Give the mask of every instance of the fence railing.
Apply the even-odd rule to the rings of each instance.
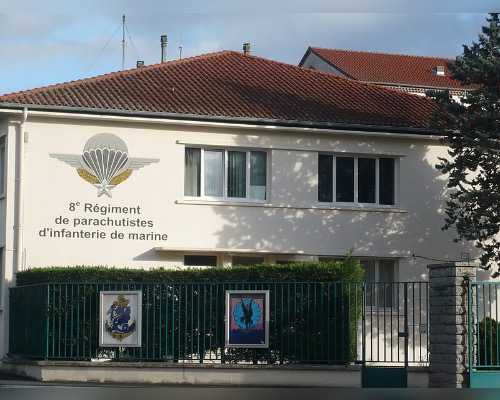
[[[232,283],[185,283],[156,282],[152,283],[54,283],[10,288],[9,355],[54,359],[86,360],[107,358],[148,361],[289,364],[346,364],[356,362],[378,362],[399,363],[405,361],[425,363],[427,359],[427,283],[298,282]],[[226,290],[269,290],[269,348],[225,348],[225,294]],[[140,347],[113,348],[99,347],[99,292],[104,291],[139,291],[142,295],[142,335]]]
[[[470,367],[471,371],[500,371],[500,333],[499,318],[500,282],[470,282],[469,299],[469,321],[470,341],[469,345],[471,350],[470,355]]]
[[[365,307],[363,313],[364,318],[363,331],[360,336],[359,345],[363,352],[361,359],[366,363],[387,364],[428,365],[428,282],[371,282],[365,284]]]

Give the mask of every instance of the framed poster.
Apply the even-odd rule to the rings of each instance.
[[[233,348],[269,348],[269,290],[226,290],[225,333],[225,346]]]
[[[100,291],[100,311],[99,334],[99,345],[102,347],[140,347],[142,334],[141,330],[142,322],[142,291]]]

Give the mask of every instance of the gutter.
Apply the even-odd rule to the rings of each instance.
[[[158,119],[167,119],[179,121],[192,121],[205,122],[262,126],[270,125],[278,127],[319,129],[332,130],[344,130],[368,132],[381,132],[401,134],[409,134],[418,135],[424,137],[431,135],[440,135],[431,129],[411,127],[398,127],[392,126],[339,123],[291,120],[267,119],[241,117],[219,116],[192,114],[185,114],[161,112],[109,109],[101,109],[58,106],[30,105],[30,111],[37,111],[67,113],[86,114],[108,116],[132,117]],[[25,109],[26,105],[15,103],[0,103],[0,109],[15,110]]]
[[[24,188],[23,181],[24,177],[25,149],[25,144],[27,141],[27,136],[25,130],[25,126],[28,115],[28,107],[24,106],[22,110],[22,119],[19,128],[17,138],[17,174],[15,181],[16,182],[17,196],[15,202],[15,223],[14,227],[15,241],[15,271],[20,271],[24,269]]]
[[[473,88],[463,88],[445,87],[429,86],[421,85],[407,84],[399,83],[381,82],[361,81],[368,84],[380,86],[387,86],[393,88],[393,87],[410,88],[415,88],[429,90],[443,91],[446,90],[451,91],[462,92],[465,94],[474,90]]]

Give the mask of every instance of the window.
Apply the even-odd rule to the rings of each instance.
[[[185,148],[185,196],[192,197],[201,197],[230,200],[242,199],[262,201],[267,199],[267,153],[260,151],[250,151],[217,149]]]
[[[261,264],[265,261],[263,256],[246,256],[240,255],[242,256],[232,256],[232,265],[234,266],[253,265],[257,264]]]
[[[371,307],[385,307],[392,308],[397,295],[397,285],[395,282],[395,268],[393,260],[361,260],[361,264],[365,270],[366,294],[366,306]]]
[[[344,203],[369,204],[386,206],[395,205],[395,182],[396,162],[395,158],[385,157],[372,158],[368,157],[355,157],[337,156],[326,154],[319,154],[318,165],[318,201],[329,203]]]
[[[396,277],[396,264],[394,260],[388,259],[360,259],[361,266],[365,269],[364,279],[366,291],[366,307],[382,307],[391,308],[395,306],[397,299],[398,285],[395,281]],[[344,259],[344,257],[319,257],[318,261],[327,262]]]
[[[6,190],[5,185],[5,168],[6,170],[5,163],[5,136],[4,136],[0,138],[0,195],[4,195]]]
[[[217,256],[213,255],[185,255],[184,258],[184,265],[187,266],[217,266]]]

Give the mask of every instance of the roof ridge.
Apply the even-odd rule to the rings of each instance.
[[[312,51],[319,50],[333,51],[337,51],[349,53],[356,53],[369,54],[389,56],[399,56],[416,58],[437,59],[453,61],[454,58],[435,56],[416,55],[412,54],[395,53],[381,52],[368,51],[358,50],[346,49],[330,48],[318,47],[310,46]]]

